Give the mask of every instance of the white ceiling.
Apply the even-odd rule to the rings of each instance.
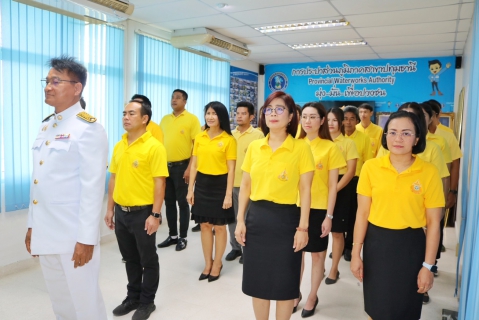
[[[462,55],[472,19],[474,0],[289,0],[130,0],[136,7],[131,19],[170,31],[181,29],[199,27],[206,27],[246,44],[252,52],[248,59],[262,64],[342,60],[353,60],[431,56]],[[343,18],[350,22],[349,26],[301,31],[292,31],[265,35],[253,28],[259,26],[336,19]],[[361,46],[293,50],[286,45],[316,42],[356,40],[364,39],[369,45]],[[215,6],[222,1],[228,5],[221,9]]]

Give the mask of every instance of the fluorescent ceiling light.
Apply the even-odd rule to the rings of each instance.
[[[351,41],[333,42],[312,43],[302,44],[287,45],[291,48],[296,50],[297,49],[305,49],[314,48],[325,47],[346,46],[363,45],[367,45],[367,42],[363,40],[355,40]]]
[[[337,19],[335,20],[321,21],[309,22],[289,24],[277,25],[272,26],[256,27],[255,29],[263,33],[286,31],[300,30],[318,28],[329,27],[346,26],[350,23],[342,19]]]

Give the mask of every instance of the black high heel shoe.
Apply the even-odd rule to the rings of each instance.
[[[305,318],[313,316],[316,308],[317,306],[319,301],[318,297],[316,297],[316,301],[314,305],[313,309],[309,310],[303,309],[301,315],[302,318]]]
[[[293,309],[292,313],[294,314],[296,312],[300,302],[301,302],[302,298],[302,293],[300,292],[298,303],[297,305],[293,307]]]
[[[199,282],[200,281],[207,279],[208,279],[209,275],[210,274],[204,274],[202,273],[199,278]]]
[[[218,276],[213,276],[209,275],[208,278],[208,282],[212,282],[218,280],[220,276],[222,268],[223,268],[223,264],[220,269],[220,274],[219,272]]]

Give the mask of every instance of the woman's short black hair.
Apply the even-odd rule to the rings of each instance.
[[[427,133],[427,126],[425,116],[423,111],[421,107],[418,103],[414,102],[408,102],[403,104],[399,107],[398,111],[405,111],[405,109],[411,109],[414,114],[419,118],[420,122],[422,125],[421,127],[423,131]]]
[[[340,131],[344,136],[345,132],[345,131],[343,123],[344,119],[344,113],[342,109],[336,107],[332,107],[334,108],[329,109],[327,113],[327,114],[332,113],[335,117],[338,122],[338,126]]]
[[[415,113],[404,111],[398,111],[391,114],[385,125],[381,143],[383,147],[387,150],[389,150],[387,146],[387,137],[388,127],[390,122],[395,119],[406,118],[410,119],[413,124],[415,128],[415,137],[419,139],[417,143],[413,146],[412,150],[412,154],[416,154],[421,153],[425,150],[426,146],[426,133],[420,123],[421,123],[419,119]]]
[[[230,135],[232,135],[230,125],[230,120],[227,108],[226,109],[225,105],[220,102],[216,101],[212,101],[205,106],[204,111],[204,115],[206,116],[207,111],[210,107],[211,108],[215,111],[219,121],[220,127],[221,129],[225,131]],[[208,129],[209,127],[207,123],[205,123],[205,129]]]
[[[292,96],[284,92],[280,91],[275,91],[268,96],[264,104],[260,110],[260,118],[259,125],[262,131],[266,136],[270,131],[268,126],[267,128],[264,112],[265,108],[275,99],[278,98],[282,99],[286,106],[288,111],[288,115],[294,114],[289,124],[285,131],[293,137],[295,137],[299,123],[299,119],[296,115],[297,110],[296,105]]]
[[[433,110],[429,104],[430,103],[422,103],[418,105],[429,115],[429,118],[432,118],[433,116]]]

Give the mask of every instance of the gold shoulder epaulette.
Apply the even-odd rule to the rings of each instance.
[[[52,113],[52,114],[48,116],[44,119],[43,118],[42,122],[48,121],[53,115],[54,117],[54,113]]]
[[[79,113],[78,112],[77,117],[90,123],[92,123],[96,122],[97,119],[86,112],[84,111],[83,111]]]

